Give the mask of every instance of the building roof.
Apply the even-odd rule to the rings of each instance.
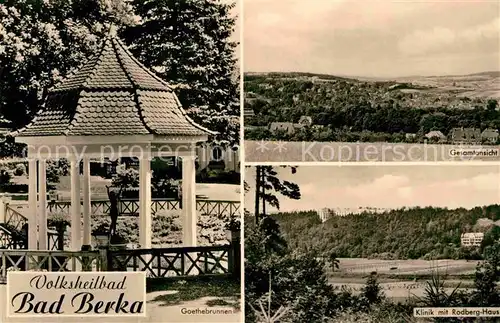
[[[312,125],[312,118],[309,116],[301,116],[298,123],[300,124],[311,125]]]
[[[452,138],[455,140],[467,140],[480,139],[481,134],[480,129],[476,128],[453,128],[450,133]]]
[[[272,130],[283,129],[294,129],[294,124],[289,122],[272,122],[270,125],[270,129]]]
[[[498,129],[495,129],[487,128],[480,134],[484,137],[497,138],[499,137],[499,133]]]
[[[465,233],[462,233],[461,237],[466,238],[477,238],[475,237],[479,238],[484,237],[484,233],[480,232],[469,232]]]
[[[91,58],[76,72],[50,90],[44,107],[25,128],[21,129],[13,134],[18,137],[50,136],[127,135],[137,135],[150,134],[170,136],[200,136],[214,133],[191,120],[183,109],[176,95],[169,85],[135,59],[125,46],[114,34],[110,34],[103,42],[95,57]]]
[[[445,138],[446,136],[440,131],[432,131],[428,132],[425,136],[428,138],[437,137]]]

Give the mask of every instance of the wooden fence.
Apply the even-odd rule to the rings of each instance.
[[[26,235],[27,231],[28,219],[18,211],[6,203],[4,206],[4,214],[5,216],[4,223],[0,223],[0,248],[13,249],[28,249],[26,244],[27,240],[26,236],[22,237],[21,235]],[[51,228],[48,228],[47,233],[47,250],[58,250],[59,245],[59,239],[64,238],[57,231]]]
[[[59,251],[25,250],[19,249],[17,250],[0,250],[0,283],[5,283],[8,271],[26,271],[30,270],[37,271],[63,272],[74,271],[102,271],[104,267],[102,267],[102,258],[98,251],[79,252],[65,251]]]
[[[148,278],[164,278],[198,276],[212,276],[216,275],[227,276],[231,275],[239,279],[241,267],[240,252],[240,242],[234,240],[232,244],[216,246],[186,247],[151,249],[112,250],[86,251],[62,251],[14,250],[0,249],[0,283],[5,283],[7,271],[25,271],[29,270],[58,272],[77,271],[146,271]]]
[[[198,275],[222,275],[234,273],[235,255],[232,245],[222,245],[220,246],[188,247],[126,250],[109,252],[107,268],[111,271],[146,271],[148,277],[155,278],[180,277]]]
[[[219,215],[238,216],[240,211],[240,201],[214,200],[201,200],[197,200],[197,209],[204,214],[217,216]],[[182,209],[180,200],[172,199],[153,199],[151,205],[152,215],[162,210],[178,210]],[[121,216],[139,216],[139,201],[136,199],[122,199],[118,205],[118,209]],[[91,200],[91,215],[95,216],[108,215],[110,208],[110,204],[109,200]],[[71,207],[71,201],[53,201],[48,203],[48,210],[55,213],[59,212],[65,215],[69,215]]]

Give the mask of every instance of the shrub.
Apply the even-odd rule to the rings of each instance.
[[[213,215],[201,214],[198,220],[198,240],[201,245],[223,244],[227,243],[225,232],[225,220],[223,216],[218,217]]]
[[[375,304],[379,304],[384,300],[385,296],[382,289],[378,283],[376,273],[371,273],[367,280],[366,284],[363,289],[362,291],[362,295],[363,297],[369,305]]]
[[[114,187],[127,188],[134,187],[138,187],[139,185],[139,173],[137,170],[130,168],[126,169],[122,169],[118,170],[115,176],[113,177],[112,182],[112,186]]]
[[[2,167],[1,169],[0,167],[0,185],[3,186],[9,185],[12,178],[12,172],[8,169],[6,167]]]
[[[48,215],[47,222],[48,220],[48,226],[52,226],[58,228],[68,226],[71,224],[69,215],[65,213],[55,211],[57,212],[50,212]]]
[[[18,164],[17,164],[15,169],[14,171],[14,175],[18,176],[22,176],[26,174],[26,166],[22,163]]]
[[[271,312],[276,312],[280,306],[288,307],[294,314],[290,322],[324,322],[325,317],[332,317],[338,307],[337,298],[332,288],[327,281],[323,263],[309,254],[292,254],[289,249],[279,230],[277,223],[271,218],[267,217],[261,220],[259,226],[245,226],[245,259],[246,301],[252,305],[269,291],[269,275],[272,274],[272,288],[274,292]],[[250,310],[251,306],[246,306],[246,322],[253,322],[257,319]]]

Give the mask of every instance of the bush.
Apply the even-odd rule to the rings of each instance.
[[[28,185],[26,184],[17,184],[7,183],[9,184],[1,185],[0,183],[0,189],[2,192],[9,193],[27,193],[28,191]]]
[[[65,213],[61,212],[50,212],[48,215],[47,222],[48,220],[48,226],[55,227],[62,227],[69,226],[71,223],[69,215]]]
[[[122,169],[118,170],[115,176],[113,177],[112,182],[112,186],[115,187],[123,188],[138,187],[139,185],[139,173],[137,170],[130,168],[126,169]]]
[[[4,186],[9,185],[12,178],[12,171],[6,168],[7,167],[3,167],[1,168],[0,169],[0,186]]]
[[[227,241],[225,233],[225,220],[223,216],[217,217],[212,215],[200,214],[198,221],[198,242],[202,245],[214,245],[227,244]]]
[[[203,169],[197,177],[197,183],[207,183],[230,184],[240,184],[241,174],[235,171],[226,171],[222,169],[218,170],[213,170],[207,171],[207,169]]]
[[[328,284],[324,268],[324,264],[309,254],[292,254],[288,248],[286,242],[281,235],[278,224],[272,219],[267,217],[262,219],[258,227],[245,226],[245,278],[246,284],[245,291],[247,305],[253,305],[268,292],[271,283],[273,293],[273,303],[271,307],[272,314],[281,306],[288,307],[293,314],[289,322],[323,322],[326,317],[332,317],[338,307],[338,299],[334,293],[332,286]],[[246,306],[246,322],[255,322],[256,318],[254,313],[250,310],[252,306]],[[270,283],[269,279],[270,273],[272,278]]]
[[[378,282],[377,279],[376,273],[371,273],[367,280],[366,284],[363,289],[362,292],[362,296],[366,301],[369,306],[373,305],[374,304],[380,304],[385,298],[383,291]]]
[[[17,176],[22,176],[26,174],[26,166],[22,163],[18,164],[17,164],[15,169],[14,171],[14,175]]]

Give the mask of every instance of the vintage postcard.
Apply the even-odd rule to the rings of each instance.
[[[500,316],[498,273],[500,246],[500,166],[474,165],[393,165],[387,164],[372,166],[358,164],[351,165],[277,166],[259,165],[246,168],[245,221],[245,322],[268,322],[265,317],[274,317],[273,322],[430,322],[447,318],[446,322],[480,321],[480,317],[496,322]]]
[[[241,246],[240,97],[240,3],[236,1],[79,1],[0,1],[0,322],[242,322]]]
[[[247,0],[244,11],[244,104],[245,154],[247,162],[411,162],[466,161],[500,161],[500,107],[500,5],[498,1],[481,0],[473,1],[313,0]]]

